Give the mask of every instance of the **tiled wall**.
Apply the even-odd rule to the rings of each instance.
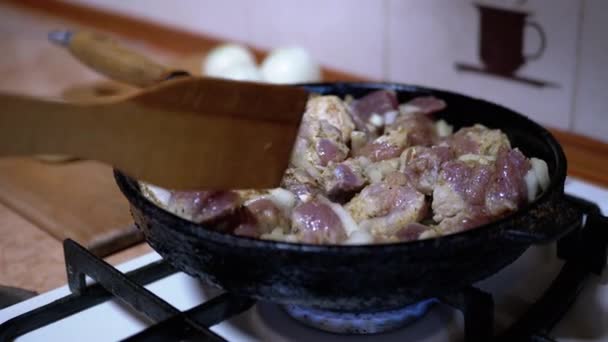
[[[608,11],[608,0],[586,0],[580,34],[581,42],[579,50],[578,61],[579,68],[573,116],[573,129],[579,133],[593,136],[608,142],[608,66],[608,23],[607,19]]]
[[[608,69],[603,64],[608,62],[608,40],[605,33],[608,26],[603,19],[608,11],[608,1],[602,0],[370,0],[222,0],[182,0],[178,1],[152,0],[68,0],[74,2],[101,7],[232,40],[245,42],[264,48],[295,44],[308,48],[323,64],[371,78],[432,86],[461,92],[495,101],[518,110],[547,125],[575,131],[608,141]],[[480,11],[476,6],[481,5],[528,13],[526,20],[537,22],[546,37],[546,46],[540,58],[528,61],[515,72],[500,76],[490,72],[479,56]],[[533,54],[541,45],[540,34],[532,27],[526,26],[524,30],[523,55]],[[517,32],[517,25],[503,22],[502,26]]]

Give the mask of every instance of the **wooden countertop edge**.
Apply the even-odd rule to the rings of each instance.
[[[602,186],[608,186],[608,144],[585,136],[557,129],[549,128],[550,132],[554,135],[561,145],[567,157],[568,163],[568,174]]]
[[[179,54],[189,55],[210,49],[215,45],[221,43],[221,39],[187,31],[174,27],[169,27],[140,18],[133,17],[107,10],[53,0],[40,1],[36,0],[4,0],[16,7],[72,21],[78,24],[113,33],[126,38],[144,41],[152,46],[172,51]],[[608,144],[597,140],[573,133],[558,129],[549,129],[562,145],[569,161],[569,174],[603,186],[608,186]],[[329,81],[366,81],[364,77],[338,71],[325,69],[323,78]],[[264,51],[252,48],[259,60],[264,55]]]
[[[129,39],[144,41],[151,46],[167,50],[186,56],[199,53],[202,51],[209,50],[216,45],[226,41],[219,38],[200,34],[174,27],[163,25],[141,18],[126,15],[99,8],[69,3],[57,0],[47,0],[43,1],[33,0],[5,0],[4,3],[10,4],[17,8],[23,8],[41,14],[48,15],[68,20],[81,25],[105,31]],[[324,79],[330,81],[346,81],[365,80],[365,78],[355,75],[334,70],[324,70]],[[250,46],[257,58],[261,59],[266,52]]]

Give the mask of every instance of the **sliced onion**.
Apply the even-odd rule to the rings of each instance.
[[[376,127],[382,127],[384,124],[384,118],[378,114],[373,112],[369,119],[369,122]]]
[[[168,190],[157,186],[142,182],[141,184],[144,196],[154,203],[163,207],[166,207],[168,204],[172,193]]]
[[[273,229],[270,233],[263,234],[260,236],[262,239],[266,239],[278,241],[282,241],[285,239],[285,235],[283,230],[278,227]]]
[[[352,151],[357,151],[361,149],[367,142],[367,136],[365,132],[359,131],[352,131],[350,136],[351,142],[351,147]]]
[[[304,193],[298,196],[301,202],[308,202],[312,200],[313,198],[311,194],[307,193]]]
[[[547,165],[545,161],[541,159],[532,157],[530,160],[533,169],[538,180],[538,182],[542,190],[545,191],[548,187],[550,183],[550,179]]]
[[[258,200],[265,199],[269,200],[278,208],[288,217],[291,215],[291,211],[295,205],[296,201],[295,195],[289,191],[285,189],[281,188],[276,188],[269,190],[260,190],[262,191],[250,190],[240,191],[240,193],[247,192],[251,192],[243,204],[246,206]],[[241,194],[242,198],[244,196]]]
[[[460,161],[467,162],[471,161],[479,163],[484,165],[488,165],[492,163],[496,160],[496,157],[489,155],[482,155],[476,154],[469,153],[459,156],[458,159]]]
[[[277,188],[270,190],[270,197],[274,204],[278,206],[282,210],[287,213],[290,213],[294,206],[296,202],[296,198],[294,194],[287,190],[282,188]]]
[[[344,97],[344,100],[343,100],[346,105],[350,106],[355,100],[355,99],[352,95],[348,94]]]
[[[428,239],[437,237],[441,235],[437,230],[433,229],[429,229],[424,231],[418,236],[418,240]]]
[[[399,170],[400,158],[394,158],[392,159],[383,160],[373,163],[369,164],[364,170],[365,174],[369,177],[371,183],[376,183],[382,181],[385,177],[387,175],[395,171]]]
[[[356,230],[351,233],[348,237],[344,244],[355,245],[359,245],[370,244],[374,242],[374,239],[372,235],[368,232],[364,230]]]
[[[435,123],[435,125],[436,131],[439,137],[445,137],[451,135],[453,132],[453,126],[449,125],[445,120],[441,119]]]
[[[260,238],[264,239],[277,241],[294,242],[298,242],[298,239],[296,235],[292,234],[285,234],[282,228],[274,228],[271,233],[267,233],[260,236]]]
[[[244,206],[247,206],[254,202],[258,200],[265,199],[272,201],[269,194],[265,192],[262,192],[251,195],[249,195],[245,201],[243,203]]]
[[[539,184],[538,179],[533,168],[531,168],[526,174],[524,177],[524,180],[526,184],[528,196],[528,201],[529,203],[533,201],[536,197],[538,193],[539,188]]]
[[[402,104],[400,105],[399,106],[399,110],[400,114],[405,115],[413,114],[414,113],[418,113],[422,111],[421,108],[418,107],[413,105],[407,104]]]
[[[390,125],[394,123],[399,113],[396,111],[389,111],[385,113],[384,114],[384,121],[385,125]]]

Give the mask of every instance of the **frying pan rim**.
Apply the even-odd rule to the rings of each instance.
[[[322,87],[327,87],[337,89],[343,88],[386,89],[422,93],[439,96],[443,94],[453,97],[458,97],[464,100],[480,102],[484,105],[498,108],[524,121],[550,148],[556,166],[547,189],[536,200],[513,213],[502,218],[472,229],[456,233],[428,239],[381,244],[343,245],[323,245],[267,240],[242,236],[216,231],[202,224],[198,224],[182,218],[161,208],[143,196],[137,182],[114,168],[114,173],[117,184],[132,205],[140,209],[146,215],[152,216],[164,222],[171,223],[166,225],[169,229],[197,238],[205,239],[220,244],[226,244],[246,248],[270,248],[288,251],[314,253],[352,253],[356,254],[367,253],[388,252],[396,249],[406,251],[426,250],[433,245],[440,246],[462,238],[472,238],[476,235],[488,234],[492,230],[510,220],[516,220],[525,216],[537,208],[557,192],[563,193],[563,186],[566,177],[567,161],[561,146],[548,130],[526,116],[511,109],[479,98],[444,90],[415,85],[390,82],[322,82],[295,85],[311,89]]]

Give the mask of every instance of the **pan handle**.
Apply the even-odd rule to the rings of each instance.
[[[554,202],[556,207],[551,210],[537,210],[528,215],[525,219],[525,222],[518,222],[521,220],[516,220],[510,227],[503,229],[502,234],[505,239],[524,244],[540,244],[549,243],[557,240],[571,231],[582,225],[584,216],[586,212],[585,208],[580,205],[577,198],[565,194],[563,200]]]
[[[596,204],[583,199],[577,198],[572,196],[568,196],[573,203],[585,214],[584,224],[582,228],[571,233],[566,237],[560,240],[557,246],[557,251],[560,258],[569,260],[576,259],[581,260],[583,264],[592,272],[601,276],[603,271],[601,283],[605,284],[608,279],[608,272],[603,272],[608,263],[608,217],[602,215],[601,211]],[[581,250],[580,245],[585,246],[585,248]]]
[[[147,87],[176,76],[187,75],[187,72],[170,69],[151,60],[144,55],[127,48],[108,37],[95,32],[79,31],[51,31],[48,36],[50,41],[67,48],[76,59],[100,73],[112,79],[140,87]]]

